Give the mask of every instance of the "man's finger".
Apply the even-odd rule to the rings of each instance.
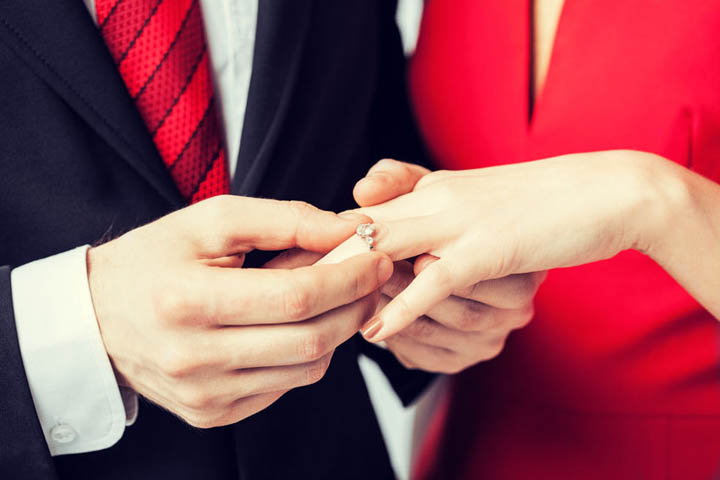
[[[411,192],[418,181],[431,171],[421,166],[389,159],[382,159],[369,170],[367,175],[356,184],[353,192],[356,202],[363,207],[379,204],[401,195]]]
[[[177,222],[178,228],[185,232],[201,257],[217,258],[249,251],[253,249],[272,250],[279,250],[297,247],[310,251],[327,252],[353,234],[358,224],[369,221],[367,217],[355,214],[341,216],[331,212],[321,210],[304,202],[271,200],[227,195],[214,197],[174,213],[168,217]]]
[[[335,264],[316,265],[289,270],[265,269],[224,269],[207,273],[206,280],[212,292],[204,301],[209,314],[205,321],[212,325],[249,325],[290,323],[303,321],[366,296],[380,287],[392,274],[393,264],[383,253],[369,252]]]
[[[315,361],[330,353],[339,345],[353,336],[375,310],[379,295],[375,293],[355,302],[338,308],[305,322],[290,324],[253,326],[240,328],[232,327],[219,328],[210,332],[206,341],[213,346],[209,363],[229,371],[237,369],[307,364]]]
[[[321,379],[329,365],[333,354],[332,351],[316,360],[302,364],[274,367],[245,368],[229,371],[225,375],[209,377],[203,388],[208,391],[215,392],[217,403],[226,405],[233,402],[239,398],[260,394],[286,390],[315,383]]]

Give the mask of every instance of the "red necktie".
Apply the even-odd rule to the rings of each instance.
[[[184,198],[191,203],[229,191],[229,177],[214,94],[201,10],[198,0],[95,0],[98,26],[114,59],[124,81],[165,163]]]

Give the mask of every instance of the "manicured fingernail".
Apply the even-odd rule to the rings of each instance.
[[[353,222],[365,222],[367,217],[357,213],[348,212],[345,212],[338,214],[338,217]]]
[[[391,276],[393,272],[393,265],[390,259],[384,257],[379,260],[378,266],[378,279],[379,283],[384,284]]]
[[[365,339],[370,341],[381,329],[383,325],[382,321],[379,317],[375,317],[368,321],[361,331],[361,333]]]

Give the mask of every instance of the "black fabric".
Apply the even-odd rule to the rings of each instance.
[[[0,265],[15,266],[81,245],[104,241],[183,206],[182,202],[82,1],[2,0],[0,8]],[[234,193],[284,199],[301,199],[335,211],[352,206],[351,186],[379,156],[419,159],[423,154],[412,125],[404,90],[403,63],[394,17],[395,2],[388,0],[260,0],[254,66]],[[67,479],[148,479],[391,478],[393,474],[357,363],[358,339],[351,340],[337,350],[327,376],[318,384],[290,392],[269,409],[233,426],[205,431],[195,430],[159,408],[143,403],[137,424],[127,429],[119,444],[100,452],[50,458],[35,412],[19,352],[12,309],[9,267],[1,267],[0,280],[0,478],[44,480]]]
[[[399,398],[406,407],[413,403],[429,386],[433,379],[438,375],[420,370],[408,370],[397,361],[392,353],[387,350],[366,342],[360,342],[360,351],[379,365],[388,379]]]
[[[2,423],[0,430],[0,472],[12,473],[14,478],[53,478],[53,463],[42,436],[42,431],[34,410],[32,400],[25,376],[17,340],[10,286],[10,268],[0,266],[0,393],[0,416]]]

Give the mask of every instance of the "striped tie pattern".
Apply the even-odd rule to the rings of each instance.
[[[165,164],[187,203],[193,203],[212,196],[229,192],[229,174],[221,134],[221,127],[213,87],[201,9],[198,0],[95,0],[98,26],[122,77],[150,133]]]

